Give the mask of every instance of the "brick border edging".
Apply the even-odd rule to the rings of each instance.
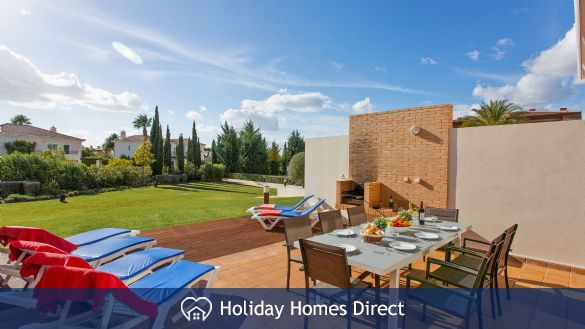
[[[576,274],[585,275],[585,268],[576,266],[547,261],[539,259],[528,257],[517,255],[510,254],[511,258],[523,264],[529,264],[554,269],[565,271]]]

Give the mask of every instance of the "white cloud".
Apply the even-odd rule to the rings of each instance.
[[[270,112],[263,112],[253,108],[243,108],[239,109],[229,109],[220,115],[220,120],[223,122],[227,121],[227,122],[236,127],[241,127],[246,121],[251,120],[263,130],[275,131],[279,129],[279,124],[278,119],[274,113]]]
[[[475,113],[471,110],[480,108],[480,104],[475,103],[471,105],[467,104],[457,104],[453,106],[453,119],[455,119],[463,117],[469,115],[474,115]]]
[[[171,109],[169,109],[168,112],[170,115],[174,115],[176,113]]]
[[[185,116],[190,119],[193,120],[198,120],[203,119],[203,115],[195,111],[188,111]]]
[[[342,71],[345,67],[345,64],[333,61],[331,61],[330,63],[330,67],[335,71],[338,72]]]
[[[577,61],[576,57],[577,51],[575,28],[573,27],[563,38],[550,48],[542,51],[539,55],[526,61],[522,64],[526,72],[516,83],[508,84],[498,87],[479,84],[473,89],[473,96],[480,97],[485,100],[496,99],[506,99],[523,106],[541,106],[556,102],[574,93],[575,78],[577,73]]]
[[[134,63],[139,65],[143,64],[143,61],[141,57],[135,52],[124,44],[117,42],[112,42],[112,47],[122,56]]]
[[[4,45],[0,45],[0,99],[8,102],[13,105],[34,108],[55,108],[68,109],[74,106],[82,106],[101,111],[132,111],[145,110],[147,106],[146,102],[137,95],[126,91],[118,94],[80,82],[76,74],[63,72],[56,74],[42,73],[29,59],[14,52]]]
[[[333,102],[329,97],[324,95],[319,92],[312,92],[308,93],[295,94],[283,93],[275,94],[263,100],[256,100],[246,99],[241,102],[241,108],[251,108],[265,112],[277,112],[287,110],[298,112],[318,112],[324,109],[329,109],[333,107]]]
[[[24,8],[21,8],[20,12],[22,16],[30,16],[31,14],[32,13],[28,10]]]
[[[514,45],[513,41],[509,38],[502,38],[496,42],[496,46],[503,47],[509,47]]]
[[[371,102],[369,97],[367,97],[362,100],[360,100],[353,104],[352,107],[353,110],[358,113],[365,113],[372,112],[374,108],[374,106]]]
[[[492,47],[493,52],[490,56],[495,60],[500,60],[504,58],[507,52],[507,48],[514,46],[514,44],[512,40],[508,38],[502,38],[496,42],[495,46]]]
[[[470,59],[475,61],[479,60],[480,54],[481,53],[477,50],[473,50],[467,53],[466,52],[466,56],[470,58]]]
[[[199,105],[199,110],[202,112],[206,112],[208,110],[207,107],[206,107],[202,105],[200,107]]]
[[[280,86],[316,87],[343,88],[356,88],[375,89],[401,93],[417,94],[430,93],[423,91],[385,83],[355,79],[344,81],[321,81],[302,78],[274,68],[280,61],[272,61],[268,64],[252,65],[251,54],[253,50],[242,48],[234,50],[211,50],[208,46],[192,47],[170,37],[156,30],[135,23],[116,19],[90,6],[81,6],[81,10],[68,10],[67,13],[82,19],[84,23],[91,23],[118,33],[149,43],[151,47],[161,51],[156,57],[160,59],[167,57],[173,62],[186,59],[190,62],[203,66],[207,69],[203,75],[200,70],[187,72],[183,71],[166,71],[150,72],[150,78],[171,75],[182,75],[196,76],[207,81],[211,79],[220,82],[246,86],[252,88],[275,91]]]
[[[438,63],[438,62],[433,59],[434,58],[428,57],[424,57],[420,59],[421,63],[421,64],[426,65],[434,65]]]
[[[198,132],[213,134],[219,133],[220,129],[219,127],[209,125],[201,124],[196,124],[196,128]]]
[[[377,72],[382,73],[386,73],[387,71],[387,67],[385,66],[377,65],[379,66],[375,66],[374,71]]]
[[[284,111],[289,111],[301,113],[314,113],[333,108],[333,102],[329,97],[317,92],[296,94],[278,93],[263,100],[256,100],[246,99],[242,100],[239,109],[229,109],[220,115],[221,122],[226,121],[238,127],[242,125],[246,120],[251,120],[260,126],[264,130],[279,130],[279,120],[277,114]]]

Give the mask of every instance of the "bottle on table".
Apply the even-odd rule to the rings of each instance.
[[[419,223],[422,225],[424,225],[425,215],[425,211],[423,201],[421,201],[418,213],[419,217]]]
[[[392,210],[393,210],[394,204],[393,198],[392,194],[390,194],[389,203],[389,209]]]

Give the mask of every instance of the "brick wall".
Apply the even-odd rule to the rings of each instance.
[[[449,130],[452,126],[452,104],[437,105],[356,115],[350,117],[349,140],[349,166],[350,178],[362,185],[368,182],[382,182],[381,200],[388,200],[392,192],[395,208],[408,206],[408,200],[417,205],[423,200],[427,206],[447,207],[448,189],[448,172]],[[419,135],[414,135],[409,131],[412,125],[418,125],[421,129]],[[420,177],[420,184],[414,184],[415,177]],[[403,181],[404,177],[409,177],[408,183]]]

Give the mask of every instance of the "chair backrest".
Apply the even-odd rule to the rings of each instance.
[[[300,239],[299,241],[302,255],[306,282],[308,286],[308,279],[317,280],[331,285],[336,287],[345,288],[350,288],[350,276],[345,249],[339,247],[323,244],[308,240]]]
[[[318,213],[321,227],[321,230],[323,234],[329,233],[335,230],[343,228],[343,221],[342,216],[340,210],[334,210],[330,211],[324,211]]]
[[[316,203],[305,209],[301,212],[301,216],[310,214],[312,212],[322,205],[325,201],[323,198]]]
[[[361,206],[352,207],[347,209],[348,217],[349,222],[350,226],[357,226],[362,224],[367,223],[367,218],[365,210],[365,208],[362,204]]]
[[[436,216],[438,219],[443,221],[458,222],[458,219],[459,209],[436,208],[431,207],[426,207],[425,210],[425,216]]]
[[[502,251],[503,246],[506,235],[507,234],[503,233],[501,235],[494,239],[490,245],[490,248],[486,254],[478,271],[478,275],[475,280],[473,288],[483,288],[483,284],[488,273],[492,275],[497,272],[498,260]]]
[[[285,238],[287,245],[292,246],[294,242],[302,238],[308,238],[314,235],[313,234],[309,217],[309,215],[302,216],[285,218],[283,220],[285,232]]]
[[[518,224],[513,224],[510,228],[506,229],[505,233],[506,237],[504,241],[498,264],[499,267],[507,266],[508,257],[510,252],[512,243],[518,227]]]

